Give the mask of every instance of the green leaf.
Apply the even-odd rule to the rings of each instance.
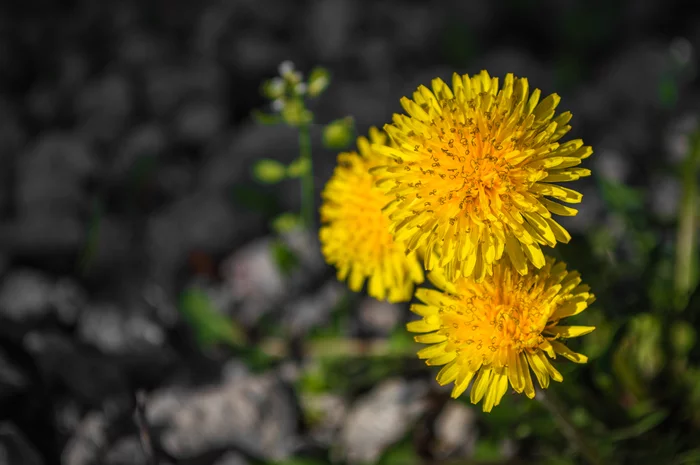
[[[301,218],[297,215],[293,213],[283,213],[275,218],[272,222],[272,226],[275,231],[279,234],[287,233],[295,229],[301,225]]]
[[[613,432],[610,435],[610,440],[614,442],[621,441],[640,436],[658,426],[662,421],[668,417],[668,412],[665,410],[655,410],[633,425]]]
[[[286,101],[281,111],[282,119],[291,126],[299,126],[310,123],[313,119],[313,115],[305,106],[302,100],[297,98],[298,99],[291,99]]]
[[[695,345],[697,337],[696,331],[694,327],[685,321],[675,321],[670,328],[670,334],[671,344],[676,354],[681,357],[686,357]]]
[[[663,106],[670,108],[674,107],[678,99],[678,86],[673,76],[669,75],[665,75],[662,79],[659,85],[659,99]]]
[[[409,439],[400,443],[388,449],[379,461],[377,465],[419,465],[423,462],[417,453],[413,444]]]
[[[299,260],[296,254],[285,244],[281,240],[276,240],[271,245],[271,252],[274,260],[281,272],[288,275],[299,265]]]
[[[678,294],[676,304],[677,309],[682,310],[687,304],[689,296],[698,284],[698,268],[700,268],[697,251],[698,214],[699,204],[698,173],[700,169],[700,129],[691,136],[690,149],[683,166],[683,196],[680,207],[676,244],[675,289]]]
[[[273,184],[282,181],[286,176],[286,167],[281,163],[275,160],[269,159],[262,159],[255,163],[253,167],[253,176],[259,181],[268,184]]]
[[[488,438],[484,438],[477,441],[474,453],[474,459],[477,460],[487,461],[500,459],[502,455],[501,450],[500,444],[494,440]]]
[[[618,182],[598,177],[600,189],[603,199],[611,210],[621,213],[626,213],[643,210],[644,205],[644,193],[640,189],[636,189]]]
[[[265,81],[262,86],[262,92],[265,97],[270,100],[274,100],[283,97],[285,93],[287,85],[284,79],[277,77],[272,79]]]
[[[276,125],[282,122],[282,118],[278,115],[265,113],[261,111],[256,109],[257,110],[253,110],[251,114],[253,118],[257,123],[265,125]]]
[[[322,136],[324,147],[335,150],[341,150],[347,148],[353,140],[354,134],[354,121],[350,116],[342,119],[336,120],[330,123],[324,127]]]
[[[204,348],[221,343],[225,343],[235,347],[244,345],[246,341],[245,333],[234,321],[219,313],[206,292],[199,288],[193,286],[181,293],[178,309],[187,323],[193,328],[197,340]]]
[[[299,157],[292,162],[287,168],[287,173],[286,173],[289,178],[299,178],[306,174],[311,167],[311,163],[309,159],[305,157]]]
[[[308,87],[307,92],[310,97],[317,97],[327,88],[330,83],[330,74],[328,70],[322,67],[315,67],[311,72],[309,76],[308,83]]]

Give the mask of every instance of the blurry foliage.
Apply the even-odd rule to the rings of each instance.
[[[201,346],[206,347],[224,343],[236,347],[243,346],[246,342],[246,333],[234,321],[219,312],[205,291],[194,286],[183,291],[180,297],[178,308],[184,319],[193,329],[195,337]]]
[[[354,122],[351,117],[346,117],[332,122],[325,126],[323,130],[323,142],[325,147],[332,150],[344,150],[351,144],[355,137]]]

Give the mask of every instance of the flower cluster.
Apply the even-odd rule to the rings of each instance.
[[[455,383],[452,393],[456,398],[472,384],[471,399],[474,404],[482,400],[486,412],[499,402],[509,386],[533,398],[535,391],[529,371],[533,371],[541,388],[547,388],[550,379],[561,382],[562,376],[550,361],[558,355],[581,364],[587,358],[570,350],[562,341],[592,331],[592,326],[559,326],[560,319],[583,312],[595,299],[576,272],[567,271],[566,265],[545,256],[541,247],[569,241],[572,237],[552,216],[574,216],[578,211],[562,203],[580,203],[582,194],[558,184],[591,175],[589,170],[579,166],[593,151],[579,139],[560,142],[570,129],[571,112],[555,115],[560,99],[555,93],[540,100],[540,90],[530,91],[527,79],[508,74],[502,82],[483,71],[475,76],[454,74],[451,87],[440,79],[433,79],[430,89],[421,85],[411,97],[400,100],[406,114],[396,114],[382,132],[372,129],[370,139],[358,138],[359,153],[340,153],[336,170],[323,193],[321,241],[326,260],[337,267],[339,280],[348,279],[350,288],[358,292],[367,278],[369,294],[379,299],[410,301],[414,285],[423,282],[423,267],[439,291],[421,288],[414,295],[421,303],[410,308],[423,319],[409,323],[407,330],[422,334],[415,337],[417,342],[431,344],[417,354],[429,365],[444,365],[437,377],[439,384]]]

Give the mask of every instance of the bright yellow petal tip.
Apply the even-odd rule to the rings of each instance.
[[[582,194],[555,184],[590,175],[590,171],[577,166],[593,152],[579,140],[558,142],[570,129],[571,113],[566,112],[555,117],[555,109],[561,99],[555,93],[541,100],[539,90],[530,93],[527,79],[508,74],[499,90],[499,80],[482,71],[478,76],[454,75],[451,87],[440,79],[433,79],[431,89],[420,86],[410,99],[405,97],[400,101],[407,114],[394,115],[393,123],[384,127],[394,143],[373,147],[392,160],[376,171],[381,174],[380,184],[394,200],[386,207],[397,239],[405,242],[410,250],[424,249],[425,269],[443,269],[448,280],[472,276],[479,281],[491,272],[491,267],[505,252],[519,273],[528,273],[528,262],[538,269],[545,264],[541,245],[553,246],[571,240],[568,232],[552,218],[553,214],[573,217],[578,211],[557,202],[579,203]]]
[[[357,142],[359,152],[344,153],[338,154],[338,164],[322,195],[323,202],[320,211],[322,226],[319,233],[323,255],[328,263],[337,267],[339,281],[347,280],[352,291],[360,291],[368,279],[368,294],[376,299],[394,302],[411,300],[415,284],[423,282],[423,271],[415,253],[406,254],[406,245],[395,240],[390,230],[390,221],[382,210],[388,200],[383,191],[375,185],[378,178],[370,173],[370,169],[379,164],[387,164],[384,156],[373,150],[371,144],[382,145],[388,141],[386,135],[375,128],[370,128],[370,140],[361,136]]]
[[[576,271],[567,271],[565,264],[546,257],[545,264],[539,269],[530,269],[528,275],[522,276],[509,261],[498,261],[493,267],[493,275],[478,283],[470,278],[460,278],[450,285],[451,290],[446,292],[441,284],[445,282],[441,272],[433,272],[428,277],[441,291],[419,288],[415,297],[424,303],[411,305],[411,310],[423,318],[407,324],[408,331],[422,333],[415,337],[416,341],[430,345],[418,352],[419,357],[426,360],[426,365],[444,365],[436,378],[441,386],[453,382],[452,397],[459,397],[473,380],[470,397],[473,404],[483,400],[483,410],[487,412],[500,402],[508,387],[531,398],[535,395],[531,371],[542,388],[547,388],[550,380],[559,381],[564,379],[549,360],[559,355],[577,363],[585,363],[588,358],[569,349],[561,340],[586,334],[595,328],[588,326],[559,326],[560,319],[583,312],[595,299]]]

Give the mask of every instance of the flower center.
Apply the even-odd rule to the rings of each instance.
[[[489,364],[494,361],[505,364],[509,352],[520,352],[537,347],[545,340],[542,333],[547,323],[551,306],[549,299],[540,299],[541,286],[534,286],[529,289],[510,289],[507,293],[498,291],[495,284],[481,284],[478,292],[467,293],[464,297],[454,300],[453,304],[441,308],[438,314],[441,321],[440,333],[447,336],[449,350],[463,351],[469,359]]]

